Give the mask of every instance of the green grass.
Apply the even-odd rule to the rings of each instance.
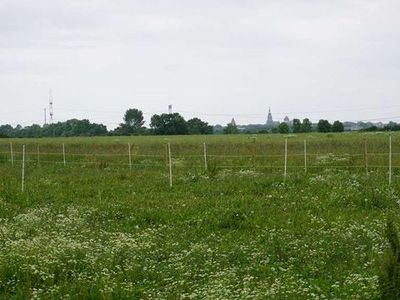
[[[330,135],[311,134],[307,135],[288,136],[288,178],[283,179],[284,136],[276,135],[254,136],[193,136],[183,137],[79,138],[0,141],[0,286],[0,299],[24,299],[28,298],[117,299],[374,299],[379,298],[378,277],[383,255],[388,246],[384,234],[388,212],[393,213],[395,222],[399,225],[400,185],[400,135],[393,135],[393,183],[388,185],[387,169],[388,134],[352,134]],[[164,150],[165,141],[172,145],[174,184],[170,189]],[[27,160],[25,193],[21,192],[21,144],[26,144]],[[307,140],[309,156],[309,171],[303,172],[303,139]],[[364,138],[368,141],[369,175],[365,174]],[[203,142],[207,143],[209,168],[204,171]],[[9,141],[16,151],[14,167],[10,164]],[[62,142],[67,148],[67,167],[62,164]],[[128,164],[128,143],[132,144],[132,171]],[[37,144],[41,153],[37,161]]]

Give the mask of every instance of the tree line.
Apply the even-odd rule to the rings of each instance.
[[[123,121],[118,127],[113,130],[107,130],[106,126],[102,124],[92,123],[86,119],[80,120],[74,119],[41,126],[37,124],[23,127],[20,124],[14,127],[8,124],[0,126],[0,138],[20,138],[43,137],[61,137],[84,136],[100,136],[113,135],[117,136],[140,135],[178,135],[201,134],[213,134],[213,127],[206,122],[198,118],[193,118],[186,121],[181,115],[177,113],[154,115],[151,117],[150,128],[146,128],[143,123],[145,123],[142,110],[135,109],[129,109],[124,113]]]
[[[264,129],[257,131],[260,133],[279,133],[283,134],[294,133],[308,133],[313,131],[326,133],[327,132],[344,132],[344,125],[341,121],[336,121],[332,124],[327,120],[321,119],[315,126],[308,118],[304,118],[302,122],[300,119],[295,119],[291,122],[284,122],[280,123],[275,127],[268,129]],[[235,131],[234,129],[230,131]]]
[[[137,109],[128,109],[125,113],[123,120],[124,122],[119,125],[116,129],[110,132],[111,135],[166,135],[211,134],[213,133],[213,127],[206,122],[196,117],[186,121],[179,113],[170,113],[156,114],[151,117],[150,128],[143,127],[145,122],[142,111]]]
[[[279,133],[284,134],[291,133],[306,133],[314,131],[323,133],[332,132],[344,132],[344,125],[341,121],[336,121],[331,124],[328,120],[321,119],[317,124],[313,124],[308,118],[301,120],[296,118],[291,122],[283,122],[272,128],[266,128],[265,125],[259,125],[260,129],[249,131],[239,128],[233,120],[224,127],[219,125],[213,127],[206,122],[196,117],[186,120],[178,113],[170,113],[156,114],[151,117],[149,129],[144,126],[145,122],[143,112],[137,108],[127,109],[123,117],[123,122],[118,125],[114,130],[108,130],[106,126],[102,124],[92,123],[86,119],[80,120],[74,119],[41,126],[36,124],[23,127],[20,124],[15,127],[8,125],[0,125],[0,138],[61,137],[84,136],[105,136],[109,135],[118,136],[141,135],[188,135],[219,134],[258,133]],[[390,122],[382,128],[378,128],[374,125],[361,131],[395,131],[400,130],[400,125],[394,122]]]
[[[9,137],[12,138],[22,138],[45,137],[61,137],[84,136],[103,136],[108,134],[106,126],[102,124],[91,123],[90,121],[85,119],[83,120],[73,119],[63,122],[59,122],[42,126],[35,124],[29,126],[23,127],[20,125],[13,127],[10,125],[0,125],[0,137],[5,138]]]

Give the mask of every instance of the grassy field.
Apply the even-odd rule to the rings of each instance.
[[[384,232],[388,215],[392,215],[396,223],[400,225],[400,135],[392,134],[392,151],[393,174],[391,186],[388,182],[389,136],[385,134],[346,134],[205,136],[171,137],[130,137],[0,140],[0,299],[311,299],[379,299],[378,277],[383,254],[388,247]],[[26,147],[25,191],[21,193],[21,164],[23,143]],[[172,156],[173,188],[169,187],[169,175],[166,143],[171,143]],[[284,168],[285,138],[288,142],[287,178],[283,178]],[[307,173],[304,167],[304,139],[307,144]],[[204,167],[204,142],[207,148],[207,171]],[[15,153],[11,165],[10,142]],[[65,144],[66,165],[61,151]],[[128,142],[132,153],[129,165]]]

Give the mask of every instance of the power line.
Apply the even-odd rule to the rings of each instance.
[[[17,114],[28,113],[42,111],[42,109],[33,109],[31,110],[26,110],[14,111],[4,112],[0,112],[0,115],[15,115]]]
[[[307,111],[285,112],[273,112],[274,115],[279,114],[277,115],[299,114],[305,114],[322,113],[343,112],[359,111],[370,110],[384,109],[395,108],[399,107],[400,109],[400,105],[395,105],[391,106],[369,107],[350,109],[331,110],[319,111]],[[191,111],[186,111],[182,110],[179,112],[186,113],[190,113],[207,116],[232,116],[232,115],[240,117],[248,117],[257,116],[264,117],[268,114],[267,113],[263,114],[254,114],[250,113],[248,114],[226,113],[206,113]]]

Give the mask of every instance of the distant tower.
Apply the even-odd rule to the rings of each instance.
[[[49,110],[50,120],[50,124],[54,123],[53,122],[53,96],[52,89],[50,89],[49,92]]]
[[[172,105],[170,105],[172,104],[168,105],[168,110],[169,114],[172,114]]]
[[[230,124],[231,124],[231,125],[236,127],[237,126],[236,123],[235,119],[233,117]]]
[[[291,124],[291,121],[287,115],[284,119],[284,122],[289,125]]]
[[[274,124],[273,118],[272,117],[271,110],[269,107],[268,118],[267,116],[267,121],[266,125],[269,126],[273,126]]]

